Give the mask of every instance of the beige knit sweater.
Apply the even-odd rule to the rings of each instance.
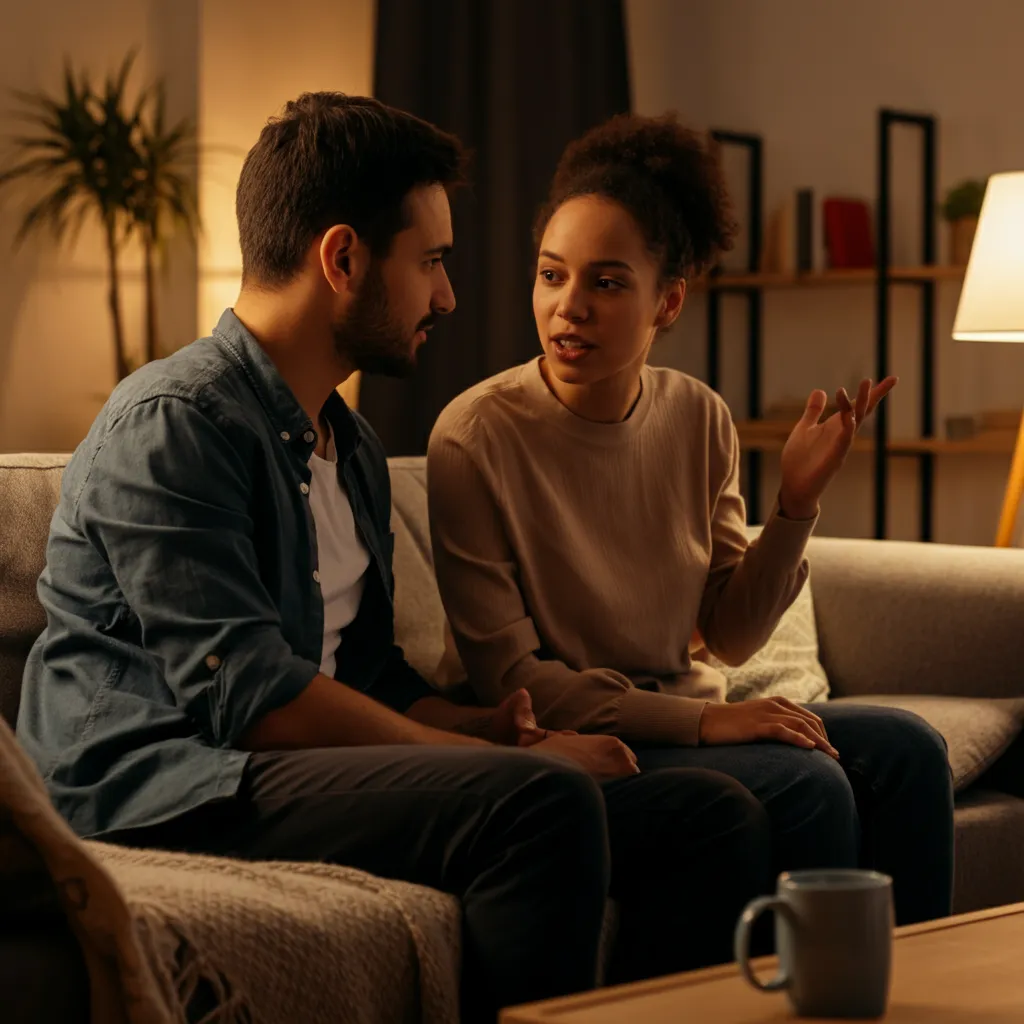
[[[584,420],[565,409],[544,383],[538,359],[483,382],[450,403],[435,425],[428,448],[428,491],[436,574],[458,654],[480,701],[493,705],[515,688],[528,688],[542,726],[614,734],[633,742],[697,744],[702,707],[725,698],[723,674],[690,657],[690,638],[697,628],[710,651],[727,664],[740,664],[761,648],[807,578],[804,548],[815,523],[789,520],[774,512],[756,544],[746,542],[744,502],[739,491],[739,443],[725,402],[705,385],[677,371],[644,367],[640,400],[625,422],[609,424]],[[450,676],[453,651],[441,666]]]

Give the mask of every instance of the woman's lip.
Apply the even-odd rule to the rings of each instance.
[[[571,334],[561,334],[550,337],[551,342],[556,344],[568,341],[575,342],[581,345],[592,348],[594,345],[585,339],[577,335]]]
[[[553,357],[564,363],[574,363],[582,360],[596,347],[589,344],[585,344],[573,346],[566,346],[561,344],[559,340],[552,340],[552,353]]]

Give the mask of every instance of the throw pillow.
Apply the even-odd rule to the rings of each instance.
[[[798,596],[783,615],[765,647],[739,667],[727,666],[708,652],[704,652],[704,660],[724,674],[727,681],[726,700],[731,703],[750,699],[783,696],[801,704],[827,700],[829,692],[829,683],[818,656],[818,641],[810,577]]]

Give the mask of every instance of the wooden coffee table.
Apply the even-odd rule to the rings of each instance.
[[[1024,1021],[1024,907],[1022,903],[897,929],[889,1010],[884,1019],[889,1024],[1020,1024]],[[741,979],[734,964],[507,1009],[501,1014],[501,1024],[712,1024],[764,1024],[795,1019],[784,994],[767,995],[756,992]],[[762,976],[775,968],[775,958],[764,958],[756,962]]]

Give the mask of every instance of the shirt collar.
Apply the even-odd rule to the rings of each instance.
[[[215,339],[227,347],[246,375],[282,443],[297,448],[306,462],[315,448],[316,426],[311,421],[268,355],[231,309],[225,309],[213,333]],[[338,463],[343,463],[354,453],[361,440],[361,432],[357,421],[339,394],[333,390],[324,405],[324,413],[333,429]]]

